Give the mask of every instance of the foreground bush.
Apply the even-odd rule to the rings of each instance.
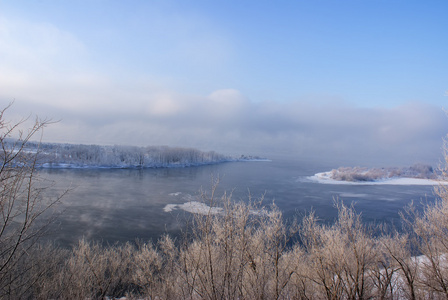
[[[286,226],[279,211],[275,206],[265,209],[251,201],[247,204],[233,202],[230,196],[225,195],[218,201],[223,208],[220,214],[195,214],[182,240],[176,241],[168,236],[161,238],[156,244],[146,243],[127,244],[104,247],[96,243],[81,241],[70,250],[35,245],[9,272],[10,278],[19,277],[12,286],[2,289],[2,299],[100,299],[125,297],[129,299],[439,299],[446,298],[445,283],[448,279],[445,246],[446,232],[433,233],[441,226],[440,217],[446,204],[442,201],[429,206],[422,216],[416,216],[410,223],[412,232],[375,235],[362,224],[360,217],[352,208],[337,202],[339,217],[333,225],[321,225],[313,212],[305,217],[300,225]],[[418,249],[425,257],[415,257],[413,250]],[[438,221],[437,228],[431,225],[433,221]],[[293,237],[299,238],[294,242],[290,242]]]

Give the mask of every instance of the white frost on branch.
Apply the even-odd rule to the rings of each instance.
[[[35,153],[39,149],[39,166],[46,168],[152,168],[175,167],[184,167],[210,164],[241,160],[211,151],[202,151],[192,148],[160,146],[137,147],[131,146],[107,146],[45,143],[36,143],[28,142],[26,151]]]

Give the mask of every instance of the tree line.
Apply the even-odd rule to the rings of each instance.
[[[160,167],[189,166],[215,163],[236,160],[228,156],[211,151],[202,151],[192,148],[160,146],[151,146],[143,147],[114,145],[116,146],[111,146],[72,144],[43,143],[28,141],[22,152],[34,153],[39,152],[37,163],[37,167],[49,167],[53,168],[68,167],[97,167],[120,168],[151,168]],[[13,139],[6,139],[4,142],[6,146],[10,146],[17,142]]]

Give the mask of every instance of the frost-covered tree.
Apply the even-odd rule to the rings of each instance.
[[[34,143],[29,145],[30,150],[38,148],[42,149],[38,164],[49,167],[100,167],[123,168],[143,168],[162,167],[185,166],[199,165],[222,162],[231,160],[231,158],[217,153],[213,151],[205,152],[191,148],[156,146],[143,147],[123,146],[76,145],[66,144],[50,144],[46,143],[38,144]]]
[[[15,123],[8,122],[4,117],[8,107],[0,111],[0,298],[20,298],[16,291],[24,291],[33,284],[31,279],[25,282],[21,280],[33,265],[33,259],[29,257],[35,244],[44,231],[50,219],[46,214],[60,199],[51,200],[42,196],[45,189],[45,184],[41,182],[35,168],[39,154],[39,147],[29,152],[28,145],[31,138],[36,136],[50,121],[36,119],[33,125],[24,132],[21,128],[26,120],[22,120]]]

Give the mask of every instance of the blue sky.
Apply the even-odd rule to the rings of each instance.
[[[338,154],[352,157],[356,152],[360,160],[371,157],[402,157],[399,151],[408,151],[409,160],[418,160],[440,151],[442,137],[448,129],[442,108],[446,107],[448,84],[448,1],[344,0],[264,1],[0,1],[0,100],[3,106],[15,99],[12,116],[36,114],[62,121],[46,129],[45,140],[59,142],[150,145],[159,144],[195,147],[225,152],[284,153],[300,156]]]

